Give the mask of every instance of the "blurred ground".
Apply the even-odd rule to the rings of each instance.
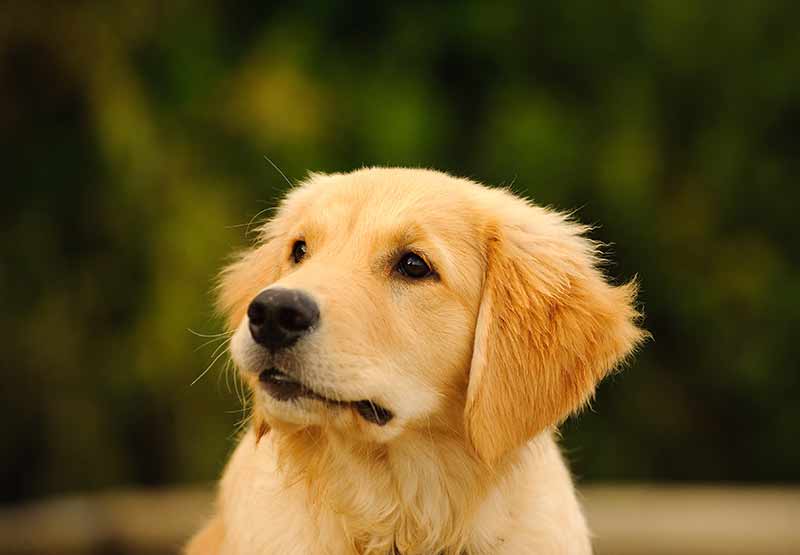
[[[586,486],[581,489],[589,521],[595,535],[596,555],[791,555],[797,553],[800,540],[800,488],[711,486],[658,486],[643,484]],[[0,511],[0,555],[165,555],[174,552],[210,513],[212,504],[211,488],[197,487],[170,490],[124,491],[91,496],[67,497]]]

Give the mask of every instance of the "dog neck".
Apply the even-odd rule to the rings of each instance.
[[[330,530],[338,535],[344,534],[355,553],[369,555],[400,553],[404,555],[440,553],[450,555],[462,553],[469,542],[476,514],[482,502],[504,472],[490,471],[470,453],[460,431],[441,432],[407,431],[399,440],[387,445],[365,444],[338,433],[317,428],[306,428],[301,431],[289,432],[273,429],[269,434],[276,448],[279,468],[288,487],[302,487],[321,531]]]

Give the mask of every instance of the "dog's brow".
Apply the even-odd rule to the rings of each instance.
[[[320,243],[324,236],[324,227],[315,221],[305,221],[300,218],[295,217],[295,221],[290,221],[289,228],[290,231],[283,235],[287,238],[291,238],[294,240],[303,240],[312,245]]]
[[[410,223],[398,228],[396,228],[390,232],[391,244],[404,246],[426,241],[428,239],[429,235],[422,226],[417,223]]]

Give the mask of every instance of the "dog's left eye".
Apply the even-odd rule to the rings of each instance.
[[[307,251],[307,247],[305,241],[299,240],[294,243],[292,250],[292,257],[295,263],[299,263],[305,256]]]
[[[431,269],[425,261],[418,255],[414,253],[406,253],[400,260],[396,268],[399,273],[409,278],[418,279],[426,277],[432,273]]]

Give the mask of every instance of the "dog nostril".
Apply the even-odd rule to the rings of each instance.
[[[285,329],[295,331],[301,331],[309,328],[312,324],[313,317],[309,312],[288,307],[284,307],[278,311],[277,320],[278,318],[278,324]]]
[[[248,318],[251,324],[258,325],[263,324],[266,318],[266,307],[260,300],[256,299],[248,305],[247,314]]]

